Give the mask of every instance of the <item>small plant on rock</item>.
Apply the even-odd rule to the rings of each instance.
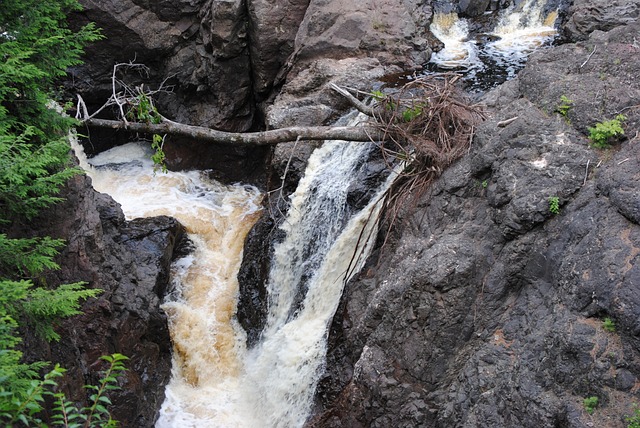
[[[563,94],[560,98],[560,103],[556,108],[556,112],[557,112],[566,119],[569,112],[573,107],[574,106],[574,102],[570,99],[564,95]]]
[[[628,423],[627,428],[640,428],[640,408],[636,405],[634,405],[634,411],[633,415],[629,416],[625,416],[625,421]]]
[[[374,90],[369,94],[377,101],[381,101],[386,98],[386,96],[382,91],[378,90]]]
[[[624,130],[622,127],[622,123],[626,120],[626,116],[619,114],[614,119],[598,123],[592,128],[588,128],[590,141],[592,146],[597,148],[604,149],[609,147],[612,142],[624,135]]]
[[[607,317],[608,318],[604,318],[602,326],[604,330],[605,330],[608,332],[615,332],[615,325],[614,321]]]
[[[583,400],[583,405],[587,413],[592,414],[597,406],[599,401],[597,396],[590,396],[592,397],[588,397]]]
[[[549,204],[549,210],[552,214],[556,215],[560,213],[559,201],[559,197],[555,196],[551,197],[550,196],[548,200]]]

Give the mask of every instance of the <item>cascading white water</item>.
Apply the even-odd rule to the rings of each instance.
[[[196,248],[192,255],[174,263],[173,276],[178,291],[173,300],[162,305],[169,316],[174,352],[172,377],[156,428],[217,427],[300,427],[307,418],[325,357],[328,325],[338,305],[345,281],[361,267],[373,243],[365,237],[374,236],[379,205],[375,196],[359,213],[352,213],[347,204],[347,190],[372,148],[370,143],[328,142],[311,155],[305,175],[291,199],[289,214],[282,227],[287,236],[276,248],[269,280],[269,316],[261,339],[254,349],[246,350],[244,332],[234,318],[238,292],[236,276],[241,258],[243,240],[257,215],[260,196],[256,189],[243,186],[224,186],[204,179],[197,172],[185,173],[153,174],[148,151],[139,145],[117,148],[93,158],[91,162],[105,167],[87,167],[97,189],[110,194],[121,203],[128,218],[164,214],[176,217],[185,225]],[[378,193],[383,192],[392,182],[391,175]]]
[[[489,35],[496,40],[480,43],[470,37],[468,20],[460,18],[455,14],[435,14],[429,30],[445,45],[444,49],[432,55],[430,62],[442,69],[455,69],[465,72],[471,72],[471,78],[475,77],[476,73],[490,67],[494,70],[486,70],[487,73],[495,72],[496,68],[504,69],[505,77],[510,79],[521,68],[529,55],[536,49],[551,40],[558,33],[554,27],[557,16],[557,10],[544,16],[543,12],[544,2],[540,0],[528,0],[518,6],[513,5],[500,13],[500,19]]]
[[[315,151],[309,161],[305,175],[292,198],[289,214],[282,227],[287,233],[286,239],[275,248],[275,256],[269,279],[269,316],[260,343],[248,354],[247,375],[249,383],[255,386],[256,393],[253,403],[258,413],[264,415],[261,427],[301,427],[310,412],[312,399],[326,353],[326,339],[329,323],[338,305],[344,283],[353,273],[358,271],[369,252],[372,240],[365,238],[372,235],[376,223],[367,219],[375,219],[380,208],[376,197],[359,213],[352,217],[347,208],[347,190],[372,148],[370,143],[346,143],[332,142]],[[307,291],[300,308],[295,312],[295,297],[302,283]],[[392,178],[379,191],[386,190]]]
[[[486,55],[494,59],[499,65],[507,68],[508,77],[513,77],[517,71],[524,63],[529,55],[536,49],[546,43],[557,34],[554,24],[557,17],[557,10],[544,16],[542,11],[543,3],[536,0],[528,0],[518,7],[513,6],[503,12],[500,21],[491,34],[499,39],[486,44],[483,49]]]
[[[468,22],[464,19],[458,18],[457,14],[453,13],[446,14],[436,13],[433,18],[430,30],[434,36],[444,43],[444,48],[438,52],[433,54],[430,61],[436,64],[441,68],[446,69],[454,69],[469,70],[475,67],[481,66],[477,53],[478,48],[475,40],[469,40],[469,29]]]
[[[186,228],[195,248],[191,255],[175,262],[172,275],[176,288],[172,301],[163,306],[169,317],[169,326],[174,346],[172,379],[166,390],[167,397],[160,424],[165,426],[186,427],[233,426],[235,408],[231,405],[211,406],[209,396],[220,396],[228,390],[234,390],[241,369],[244,352],[244,332],[234,317],[237,303],[238,287],[236,276],[240,265],[244,238],[259,215],[261,194],[256,188],[245,186],[224,186],[195,171],[183,173],[154,174],[148,144],[140,143],[117,147],[94,157],[88,165],[80,147],[75,149],[81,165],[92,179],[95,190],[110,194],[120,204],[127,218],[167,215],[177,218]]]

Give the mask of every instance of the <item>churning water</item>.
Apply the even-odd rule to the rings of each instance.
[[[558,33],[554,27],[558,11],[543,15],[543,3],[538,0],[527,0],[519,5],[503,10],[493,30],[485,34],[470,34],[468,21],[459,17],[455,14],[435,14],[429,30],[445,45],[444,49],[432,55],[430,62],[439,70],[456,70],[465,74],[467,81],[471,82],[471,89],[481,89],[493,86],[511,78],[524,66],[529,55],[539,47],[551,42]]]
[[[246,335],[235,318],[238,295],[237,274],[241,260],[244,239],[260,212],[261,195],[256,188],[241,185],[225,186],[210,180],[198,172],[155,174],[145,144],[132,144],[116,148],[92,158],[89,165],[80,153],[81,163],[93,180],[95,189],[109,194],[120,203],[127,218],[161,215],[174,216],[185,225],[195,246],[193,254],[174,263],[172,276],[178,292],[162,306],[168,316],[174,349],[172,375],[156,428],[259,427],[301,427],[309,415],[316,385],[323,369],[329,323],[338,305],[345,281],[360,269],[373,244],[362,236],[375,236],[377,211],[377,195],[361,212],[352,212],[347,203],[347,191],[374,146],[368,143],[328,142],[311,155],[305,175],[292,197],[288,216],[281,227],[287,236],[276,248],[269,280],[269,315],[261,340],[249,351],[245,345]],[[391,176],[379,190],[380,195],[392,182]],[[303,295],[301,304],[296,298],[299,293]]]

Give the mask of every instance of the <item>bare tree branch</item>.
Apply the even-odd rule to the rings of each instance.
[[[350,93],[345,89],[340,87],[334,83],[330,83],[330,87],[337,92],[343,96],[359,111],[363,113],[368,116],[373,117],[374,115],[374,110],[372,107],[368,106],[356,98]]]
[[[138,122],[130,122],[124,123],[120,121],[91,118],[82,121],[85,125],[105,128],[124,129],[134,132],[154,134],[165,134],[186,137],[205,142],[250,145],[274,145],[279,143],[295,141],[299,139],[317,141],[321,140],[366,141],[375,141],[383,139],[383,135],[375,125],[368,125],[332,127],[327,126],[305,127],[294,127],[257,132],[239,133],[225,132],[203,127],[183,124],[164,119],[162,123],[157,124]]]

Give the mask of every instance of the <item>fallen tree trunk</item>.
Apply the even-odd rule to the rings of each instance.
[[[373,125],[365,125],[332,127],[326,126],[304,127],[292,127],[258,132],[238,133],[226,132],[213,129],[174,122],[166,119],[157,124],[145,122],[130,122],[92,118],[81,121],[84,125],[104,128],[121,129],[141,133],[180,136],[207,142],[248,145],[274,145],[279,143],[303,140],[338,140],[359,142],[372,141],[380,141],[384,139],[384,135],[379,128]]]
[[[117,78],[119,69],[133,69],[138,71],[147,72],[148,68],[140,63],[115,63],[112,74],[112,94],[102,107],[90,115],[82,97],[78,94],[78,105],[76,119],[86,126],[126,130],[131,132],[169,136],[178,136],[200,141],[214,143],[262,146],[304,140],[310,141],[337,140],[360,142],[385,140],[385,134],[374,123],[363,123],[353,126],[331,127],[327,126],[293,127],[258,132],[240,133],[226,132],[204,127],[189,125],[172,121],[162,116],[154,106],[153,95],[164,91],[164,81],[157,90],[146,89],[143,85],[136,87],[131,87]],[[373,117],[373,108],[365,105],[344,89],[332,83],[332,88],[341,94],[359,110]],[[117,108],[119,120],[100,119],[95,117],[108,106]]]

